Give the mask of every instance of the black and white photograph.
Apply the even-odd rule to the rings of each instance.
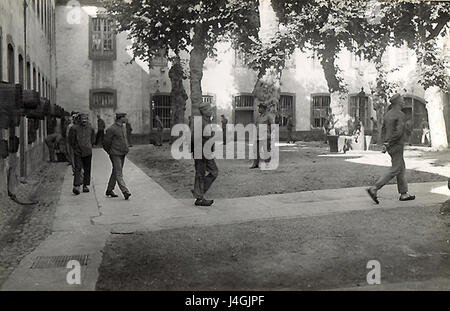
[[[163,292],[178,294],[174,310],[260,309],[277,303],[270,293],[313,292],[450,291],[450,1],[391,0],[0,0],[0,292],[132,291]]]

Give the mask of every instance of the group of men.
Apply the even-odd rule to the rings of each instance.
[[[92,149],[94,145],[101,145],[108,154],[112,164],[112,170],[106,191],[106,196],[114,198],[119,196],[113,191],[117,183],[126,201],[131,195],[124,181],[122,172],[126,154],[129,152],[129,130],[125,124],[128,123],[125,113],[116,113],[115,123],[107,129],[105,134],[105,122],[97,115],[98,128],[97,135],[89,122],[88,113],[73,113],[71,114],[70,123],[67,127],[66,132],[67,143],[66,152],[66,157],[73,170],[73,194],[78,195],[90,192],[89,188],[91,179],[92,153]]]
[[[398,191],[400,195],[399,200],[404,201],[414,200],[415,196],[408,193],[408,186],[406,178],[406,169],[404,157],[405,131],[406,115],[401,111],[405,103],[403,98],[400,94],[396,94],[390,98],[390,105],[387,112],[384,116],[382,127],[383,149],[383,153],[387,153],[391,156],[392,165],[390,169],[385,175],[381,176],[373,186],[367,189],[367,193],[376,204],[379,204],[377,192],[393,178],[396,177]],[[196,200],[194,205],[207,206],[212,205],[214,201],[205,199],[205,194],[218,175],[218,169],[214,159],[208,159],[204,156],[200,159],[195,159],[195,184],[192,192]],[[256,124],[267,124],[270,129],[270,125],[274,123],[274,115],[270,113],[266,104],[262,103],[258,105],[259,113]],[[268,148],[265,152],[270,152],[270,130],[266,137],[258,137],[257,152],[257,156],[250,168],[257,168],[260,161],[260,145]],[[211,123],[211,111],[205,107],[200,110],[204,125]],[[226,124],[224,116],[222,119],[222,127],[225,128]],[[209,137],[203,137],[202,147],[204,143]],[[196,142],[192,141],[193,145]]]
[[[91,176],[92,148],[94,144],[101,142],[104,149],[108,154],[112,164],[112,170],[106,191],[106,196],[115,198],[119,196],[113,191],[117,183],[124,197],[127,201],[131,195],[126,185],[123,176],[123,169],[125,158],[129,151],[129,142],[126,125],[127,119],[125,113],[117,113],[114,124],[103,133],[105,126],[104,121],[98,116],[98,131],[96,136],[89,122],[87,113],[72,114],[72,122],[67,128],[67,157],[74,171],[73,193],[78,196],[81,192],[89,192]],[[375,203],[379,203],[377,195],[378,191],[393,178],[396,177],[400,201],[414,200],[415,196],[408,193],[408,184],[405,176],[406,170],[403,152],[404,150],[406,127],[406,116],[402,111],[404,100],[400,94],[395,94],[390,100],[390,105],[384,117],[382,127],[383,153],[387,152],[391,156],[392,166],[388,173],[378,179],[374,185],[366,190]],[[191,152],[194,152],[196,144],[201,144],[201,157],[194,157],[195,173],[194,189],[191,191],[195,199],[195,206],[211,206],[215,201],[204,198],[206,193],[218,176],[218,168],[213,158],[206,155],[203,148],[210,137],[203,134],[200,141],[192,135],[191,140]],[[263,136],[257,138],[256,158],[250,168],[257,168],[261,159],[261,152],[270,152],[271,127],[275,122],[273,114],[269,112],[267,104],[261,102],[258,106],[259,115],[256,121],[256,125],[264,124],[268,126],[269,131]],[[213,111],[209,105],[201,105],[199,110],[202,118],[202,127],[204,128],[212,122]],[[224,131],[224,144],[226,144],[226,126],[228,121],[222,114],[222,127]],[[193,134],[193,122],[189,122]],[[270,157],[265,159],[265,161],[270,161]],[[60,137],[54,136],[55,141]]]

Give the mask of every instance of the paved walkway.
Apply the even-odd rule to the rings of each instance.
[[[306,217],[372,209],[390,209],[407,206],[430,206],[446,201],[450,196],[446,183],[433,183],[411,184],[409,190],[417,195],[417,200],[408,202],[399,202],[395,184],[386,186],[380,194],[381,205],[375,205],[370,201],[363,187],[355,188],[324,190],[252,197],[217,200],[213,208],[198,208],[193,205],[193,200],[178,200],[174,198],[130,161],[126,162],[124,172],[127,183],[132,193],[131,200],[125,201],[122,197],[115,199],[105,197],[104,193],[111,168],[110,162],[104,150],[95,149],[93,160],[93,180],[91,193],[74,196],[71,192],[72,177],[71,170],[67,171],[59,204],[57,208],[52,234],[34,251],[26,257],[3,285],[1,290],[94,290],[98,274],[97,270],[101,262],[104,245],[110,234],[126,234],[139,230],[148,231],[190,226],[203,226],[243,222],[266,219],[300,217]],[[81,285],[69,285],[66,280],[67,273],[71,270],[64,267],[42,268],[31,268],[39,256],[71,256],[73,255],[89,255],[87,265],[81,267]]]

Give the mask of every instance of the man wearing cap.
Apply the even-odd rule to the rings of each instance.
[[[104,137],[103,146],[104,150],[108,153],[112,164],[112,172],[108,184],[106,192],[106,196],[114,198],[119,196],[113,191],[117,183],[124,196],[125,200],[128,200],[131,194],[126,185],[123,176],[123,168],[126,156],[129,151],[128,142],[126,136],[126,130],[124,126],[127,120],[126,117],[126,113],[116,113],[116,120],[114,124],[108,128]]]
[[[83,192],[90,192],[89,188],[91,176],[92,148],[95,142],[95,132],[88,120],[88,115],[84,113],[79,113],[79,124],[73,125],[69,131],[69,138],[68,136],[69,143],[73,150],[75,171],[73,186],[73,192],[76,196],[80,194],[80,186],[83,185]],[[83,171],[83,179],[82,176],[82,169]]]
[[[258,106],[259,111],[259,115],[256,121],[257,132],[256,137],[256,158],[253,163],[250,169],[258,168],[261,156],[260,156],[262,149],[266,154],[270,152],[271,136],[271,125],[275,123],[275,119],[272,113],[268,112],[268,108],[266,103],[260,103]],[[267,125],[267,133],[259,133],[259,125],[263,125],[263,124]],[[265,159],[266,162],[270,161],[270,157],[269,159]]]
[[[404,99],[400,94],[396,94],[389,99],[391,103],[387,111],[384,116],[381,135],[384,142],[383,149],[383,153],[387,151],[391,158],[392,162],[392,166],[388,173],[381,177],[375,184],[375,185],[367,189],[368,194],[376,204],[380,204],[377,197],[377,191],[390,181],[393,177],[397,177],[397,187],[400,194],[399,200],[402,201],[414,200],[416,196],[408,194],[408,186],[405,174],[406,169],[403,152],[404,152],[404,140],[406,116],[402,111],[404,104]]]
[[[100,115],[97,115],[97,126],[98,128],[97,130],[96,143],[94,143],[98,146],[102,146],[103,142],[104,135],[106,124],[105,126],[105,121],[102,119]]]
[[[211,108],[208,104],[200,105],[200,111],[202,119],[202,137],[196,137],[194,128],[195,124],[195,118],[191,124],[191,151],[194,155],[195,173],[195,179],[194,188],[191,192],[196,200],[194,204],[197,206],[210,206],[215,202],[212,200],[205,199],[204,195],[208,191],[212,184],[218,176],[218,169],[214,159],[211,157],[207,157],[203,148],[205,144],[211,137],[203,134],[203,131],[206,126],[210,125],[213,112]],[[201,147],[201,154],[197,155],[195,152],[195,146]],[[211,150],[212,153],[215,150]]]

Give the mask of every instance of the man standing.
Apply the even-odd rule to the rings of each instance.
[[[45,142],[48,148],[49,152],[50,163],[51,162],[55,162],[55,153],[56,149],[59,149],[59,144],[62,142],[63,138],[61,134],[57,133],[54,133],[49,135],[45,138]]]
[[[227,138],[226,140],[227,132],[227,126],[228,120],[225,116],[225,115],[222,114],[221,117],[221,121],[223,137],[223,145],[226,145]]]
[[[374,117],[371,117],[370,119],[372,122],[372,142],[373,144],[377,144],[378,140],[378,125],[377,120],[374,119]]]
[[[162,146],[163,137],[163,131],[164,127],[163,124],[158,115],[155,116],[155,117],[157,132],[157,142],[156,146]]]
[[[275,123],[275,119],[272,113],[269,112],[266,104],[261,102],[258,106],[260,116],[257,117],[256,124],[256,158],[253,163],[250,169],[258,168],[261,156],[260,155],[262,150],[266,154],[270,152],[271,148],[270,143],[271,145],[271,126]],[[259,133],[259,125],[263,125],[263,124],[267,125],[267,133]],[[269,163],[270,158],[264,160]]]
[[[80,186],[83,185],[83,192],[88,192],[90,191],[88,187],[90,185],[91,175],[92,150],[95,140],[95,132],[88,120],[88,115],[82,112],[79,116],[80,123],[72,126],[69,132],[69,138],[68,136],[69,143],[73,150],[75,170],[73,186],[73,192],[76,196],[80,194]],[[83,171],[83,179],[82,176],[82,169]]]
[[[425,120],[421,123],[422,131],[422,137],[421,142],[424,146],[426,141],[427,142],[430,148],[431,146],[431,144],[430,131],[428,122]]]
[[[126,121],[126,113],[117,113],[115,123],[107,129],[104,139],[103,146],[104,150],[108,153],[112,164],[112,172],[108,184],[106,192],[106,196],[115,198],[119,196],[113,192],[117,182],[125,200],[128,200],[131,194],[126,185],[123,176],[123,168],[126,156],[129,151],[124,125]]]
[[[377,197],[377,191],[390,181],[393,177],[397,177],[397,187],[400,194],[399,200],[402,201],[414,200],[416,196],[408,194],[408,186],[405,174],[406,168],[403,154],[404,150],[405,121],[406,117],[402,110],[404,103],[403,97],[399,94],[395,94],[390,100],[391,103],[390,108],[385,114],[382,127],[382,137],[384,141],[383,153],[387,151],[391,158],[392,162],[392,166],[388,173],[381,177],[375,184],[375,185],[367,189],[368,194],[376,204],[380,204]]]
[[[286,123],[287,131],[287,139],[288,139],[287,143],[295,143],[294,139],[292,137],[293,123],[293,121],[292,116],[288,116],[287,125]]]
[[[129,124],[128,118],[124,119],[126,120],[125,123],[126,131],[128,146],[131,147],[132,147],[131,140],[131,134],[133,130],[130,123]]]
[[[105,124],[104,120],[99,116],[101,115],[97,115],[97,123],[98,129],[96,137],[96,142],[94,143],[98,146],[102,146],[103,144],[104,134],[105,128]]]
[[[212,111],[211,107],[207,105],[199,106],[202,119],[202,137],[195,137],[194,124],[196,123],[193,119],[191,130],[191,151],[194,155],[195,173],[195,179],[194,190],[190,190],[196,200],[194,204],[197,206],[211,206],[214,202],[213,200],[209,200],[204,198],[205,193],[207,192],[218,175],[218,169],[214,159],[206,156],[203,147],[210,137],[211,136],[204,136],[203,133],[204,128],[211,123]],[[196,156],[195,152],[195,146],[201,147],[201,154]]]

